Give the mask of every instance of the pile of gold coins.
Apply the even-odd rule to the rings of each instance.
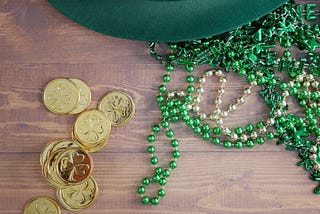
[[[112,91],[104,96],[99,102],[98,109],[94,109],[86,110],[90,104],[91,100],[91,92],[89,87],[82,80],[70,78],[71,79],[58,78],[49,82],[45,88],[43,97],[44,105],[52,112],[58,114],[79,114],[74,123],[70,139],[62,139],[49,142],[43,149],[40,155],[40,161],[43,176],[50,185],[57,189],[57,196],[58,200],[63,207],[68,210],[75,211],[81,210],[90,206],[96,198],[98,191],[97,183],[92,175],[93,163],[90,153],[98,151],[104,147],[108,140],[112,126],[119,126],[124,125],[130,121],[134,114],[135,108],[132,98],[125,92],[118,90]],[[24,210],[24,214],[45,213],[41,211],[47,209],[48,213],[60,213],[60,208],[51,198],[40,196],[29,201]]]

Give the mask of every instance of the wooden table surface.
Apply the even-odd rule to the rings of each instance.
[[[164,67],[149,56],[145,42],[133,41],[106,36],[89,30],[74,23],[55,10],[48,2],[41,0],[0,0],[0,214],[16,214],[21,213],[27,201],[38,195],[50,196],[56,200],[55,191],[42,177],[39,156],[41,150],[47,142],[56,139],[69,138],[76,115],[56,115],[48,111],[43,105],[42,96],[45,85],[51,80],[58,77],[70,77],[83,79],[90,87],[92,92],[92,100],[90,108],[96,108],[98,101],[106,92],[116,89],[123,89],[133,97],[136,107],[136,112],[132,121],[125,126],[112,128],[110,139],[107,144],[101,151],[92,154],[94,162],[94,175],[98,183],[100,192],[96,201],[92,206],[77,213],[82,214],[102,213],[122,214],[160,213],[164,214],[193,213],[209,213],[222,214],[255,213],[280,214],[320,213],[320,196],[313,194],[316,183],[309,180],[309,174],[301,167],[295,166],[299,159],[295,152],[285,151],[283,147],[270,142],[252,149],[230,150],[215,146],[200,139],[180,123],[175,130],[180,141],[182,157],[178,161],[178,167],[169,178],[166,187],[167,195],[158,206],[148,206],[140,204],[140,197],[136,192],[137,187],[143,177],[151,175],[152,168],[145,151],[147,146],[146,137],[152,125],[158,122],[160,118],[155,99],[157,88],[165,71]],[[268,110],[256,90],[249,100],[226,123],[232,127],[267,118]],[[228,74],[230,81],[227,85],[227,98],[236,97],[246,83],[243,78]],[[160,155],[167,162],[171,149],[162,143],[158,143]],[[177,68],[176,87],[183,86],[182,68]],[[207,90],[212,92],[217,89],[217,85],[213,79],[207,86]],[[62,214],[72,213],[62,208]],[[300,109],[291,109],[296,112]]]

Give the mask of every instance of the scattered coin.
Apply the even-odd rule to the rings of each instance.
[[[52,199],[48,197],[43,196],[39,196],[30,200],[25,206],[24,210],[24,214],[61,214],[61,211],[57,203]]]
[[[91,101],[91,91],[87,84],[83,81],[79,79],[72,78],[68,79],[73,82],[78,88],[80,94],[80,98],[78,104],[75,109],[68,113],[71,114],[76,114],[80,113],[86,109],[89,105]]]
[[[89,206],[93,203],[97,195],[98,191],[98,187],[96,182],[93,177],[90,177],[87,181],[81,184],[72,186],[62,189],[57,189],[57,197],[62,206],[67,210],[76,211],[87,208]]]
[[[98,107],[98,109],[104,113],[111,122],[112,127],[113,126],[121,126],[126,124],[131,120],[133,116],[135,111],[135,107],[134,103],[132,99],[128,94],[124,92],[119,90],[116,90],[106,94],[100,101]]]
[[[78,103],[80,98],[80,94],[77,86],[71,81],[67,79],[59,78],[58,78],[49,82],[45,88],[43,98],[44,103],[47,108],[52,112],[58,114],[65,114],[70,112],[75,109]]]

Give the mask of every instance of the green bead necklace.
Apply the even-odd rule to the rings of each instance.
[[[229,32],[211,38],[168,44],[170,51],[166,57],[158,54],[156,50],[157,43],[149,43],[150,54],[166,65],[166,72],[163,76],[156,101],[161,111],[161,119],[159,123],[154,125],[147,139],[148,143],[147,152],[150,156],[150,161],[154,168],[152,176],[143,178],[138,189],[143,204],[157,205],[160,199],[166,195],[165,186],[171,173],[177,166],[177,160],[180,156],[179,142],[174,136],[174,131],[171,124],[182,121],[186,126],[191,128],[195,134],[200,136],[205,140],[229,148],[252,147],[256,144],[262,144],[268,139],[275,139],[278,145],[284,144],[286,149],[296,151],[302,160],[298,165],[303,165],[311,174],[311,180],[320,181],[320,136],[319,121],[320,111],[319,100],[320,94],[319,90],[320,62],[320,54],[317,50],[320,46],[320,28],[317,24],[312,27],[302,21],[300,12],[301,6],[290,1],[283,6],[265,17]],[[224,119],[236,110],[238,106],[245,102],[246,97],[250,95],[253,87],[261,87],[260,94],[270,109],[270,116],[266,120],[233,129],[224,126]],[[227,80],[226,76],[227,72],[234,72],[247,78],[248,85],[243,90],[243,94],[237,98],[235,103],[231,103],[226,110],[221,109],[222,97],[225,91],[224,85]],[[212,110],[208,113],[201,111],[199,105],[204,92],[203,87],[207,79],[215,76],[219,79],[220,85]],[[167,140],[172,146],[171,159],[166,166],[159,166],[159,159],[156,155],[156,138],[164,131]],[[171,74],[176,66],[182,66],[186,69],[186,88],[169,91],[167,85],[171,80]],[[289,105],[286,99],[293,95],[304,110],[304,118],[288,112]],[[305,57],[298,60],[292,58],[290,49],[294,45],[305,52]],[[194,72],[195,66],[206,64],[213,68],[201,75],[200,72]],[[147,188],[152,183],[159,185],[156,193],[148,193]],[[292,80],[288,82],[283,81],[275,74],[286,73]],[[284,49],[282,58],[277,55],[275,49],[277,45]],[[275,133],[268,130],[274,125]],[[315,193],[320,193],[320,187],[315,189]],[[214,123],[213,128],[208,123]]]

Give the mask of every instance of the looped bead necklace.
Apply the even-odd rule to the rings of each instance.
[[[258,20],[221,35],[200,40],[175,43],[169,43],[170,52],[166,57],[160,55],[155,51],[156,43],[149,43],[149,54],[166,65],[166,72],[163,76],[163,81],[159,87],[159,95],[155,98],[161,112],[161,121],[153,126],[151,132],[147,137],[148,144],[147,151],[150,156],[150,163],[155,167],[152,176],[143,178],[138,189],[142,203],[156,205],[162,197],[166,196],[165,186],[171,173],[177,166],[177,160],[181,155],[178,147],[180,142],[174,136],[174,131],[171,124],[182,121],[204,140],[229,148],[253,147],[255,143],[262,144],[268,139],[275,139],[278,145],[284,144],[286,149],[296,151],[302,160],[299,164],[311,173],[311,180],[320,181],[320,130],[319,123],[320,109],[319,102],[320,94],[319,90],[320,62],[320,53],[317,49],[320,45],[320,26],[316,24],[312,27],[302,21],[298,11],[302,8],[290,0],[280,8],[266,16]],[[224,120],[245,102],[251,91],[256,86],[262,87],[260,94],[270,109],[269,118],[264,121],[258,121],[255,125],[250,123],[244,127],[229,128],[224,125]],[[248,85],[243,88],[243,93],[226,109],[222,109],[222,99],[225,92],[226,72],[234,72],[247,79]],[[210,111],[206,113],[200,109],[200,103],[203,98],[205,82],[214,75],[218,78],[220,84],[216,98]],[[165,132],[166,140],[172,146],[171,158],[166,165],[160,166],[159,159],[156,155],[156,139],[161,132]],[[176,65],[183,65],[186,72],[186,89],[180,89],[169,91],[167,85],[171,80],[171,73]],[[287,100],[289,96],[295,97],[300,105],[304,110],[304,116],[288,113],[289,107]],[[298,60],[291,58],[290,48],[294,45],[306,52],[306,57]],[[202,65],[206,64],[214,68],[207,71],[197,79],[194,74],[195,65]],[[280,82],[280,78],[275,76],[275,73],[287,73],[292,80],[288,82]],[[159,185],[155,193],[146,191],[152,182]],[[284,48],[283,57],[279,57],[274,49],[277,45]],[[313,191],[320,194],[320,186]],[[271,126],[275,127],[275,132],[270,131]],[[214,123],[213,128],[208,123]],[[225,72],[219,71],[222,67]]]

